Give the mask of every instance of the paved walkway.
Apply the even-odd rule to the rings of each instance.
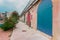
[[[3,31],[1,28],[0,30],[0,40],[9,40],[9,36],[11,32],[12,31]]]
[[[21,22],[20,22],[16,25],[16,29],[14,29],[11,37],[10,40],[51,40],[51,37],[45,36],[45,34],[41,32],[40,32],[28,27],[28,26]]]

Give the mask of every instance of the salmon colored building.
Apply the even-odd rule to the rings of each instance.
[[[23,11],[22,15],[20,17],[20,21],[24,22],[26,24],[30,27],[36,30],[37,30],[37,13],[38,7],[41,2],[41,0],[40,0],[36,1],[37,2],[33,5],[30,5],[30,7],[26,9],[28,10],[25,12]],[[48,40],[51,40],[52,37],[44,33],[42,34],[47,37],[48,38],[50,39]]]
[[[28,8],[26,13],[23,15],[22,13],[22,17],[21,15],[20,20],[24,22],[29,26],[35,29],[37,29],[37,13],[38,5],[39,5],[41,1],[39,0],[34,3],[36,4],[32,3],[30,7],[29,5],[29,8]],[[32,5],[32,4],[33,4],[34,5]]]
[[[60,40],[60,0],[52,0],[53,2],[53,40]]]
[[[52,6],[53,4],[52,12],[53,10],[52,17],[53,19],[52,24],[53,22],[52,29],[52,39],[50,40],[60,40],[60,0],[52,0]],[[31,24],[30,23],[31,27],[37,30],[37,12],[38,6],[41,1],[37,3],[33,6],[33,7],[26,12],[25,15],[20,18],[21,20],[27,24],[27,17],[29,12],[30,14],[30,16],[28,16],[32,18],[30,18]]]

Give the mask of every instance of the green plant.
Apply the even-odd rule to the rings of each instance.
[[[5,31],[6,31],[13,28],[14,26],[14,24],[12,22],[6,21],[1,28]]]
[[[19,16],[17,12],[15,11],[14,11],[9,19],[11,22],[16,23],[18,22]]]
[[[2,27],[1,28],[5,31],[12,29],[14,29],[12,28],[16,26],[15,25],[18,21],[19,17],[17,12],[15,10],[10,17],[9,16],[9,20],[6,16],[5,21]]]

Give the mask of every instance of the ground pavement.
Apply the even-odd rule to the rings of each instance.
[[[9,40],[10,39],[9,35],[10,36],[11,31],[3,31],[1,28],[0,31],[0,40]]]
[[[46,35],[43,33],[39,31],[35,30],[34,29],[29,27],[25,24],[21,22],[20,22],[16,25],[16,29],[14,29],[11,37],[10,40],[51,40],[51,37]]]

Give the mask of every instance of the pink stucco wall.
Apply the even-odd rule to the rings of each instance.
[[[60,9],[59,11],[60,7],[59,6],[60,0],[52,0],[53,2],[53,40],[60,40]]]
[[[38,6],[40,2],[39,3],[35,5],[29,10],[31,14],[32,18],[31,16],[31,27],[35,29],[37,29],[37,12]],[[25,17],[27,20],[27,15],[28,11],[26,14],[26,17]],[[25,21],[26,21],[26,20],[25,19]]]

